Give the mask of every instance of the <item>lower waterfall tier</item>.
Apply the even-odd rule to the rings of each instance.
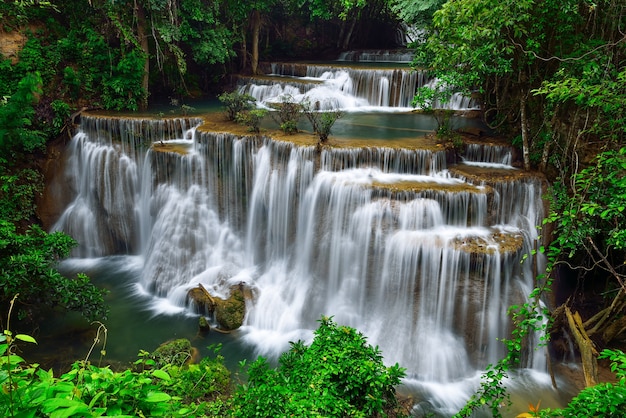
[[[219,130],[209,124],[196,124],[174,136],[153,137],[138,146],[132,131],[151,123],[83,116],[81,129],[68,146],[65,186],[75,196],[53,229],[73,235],[80,243],[73,256],[82,259],[132,255],[140,264],[136,286],[162,306],[176,307],[194,316],[187,297],[191,289],[203,286],[212,297],[226,299],[234,285],[248,290],[242,327],[233,335],[258,353],[275,358],[296,339],[309,339],[321,315],[333,316],[337,322],[360,329],[372,344],[380,347],[387,362],[401,364],[413,380],[443,384],[473,379],[478,371],[502,357],[504,348],[498,340],[507,336],[511,327],[507,312],[509,305],[523,303],[533,286],[533,265],[541,267],[541,254],[534,263],[525,261],[540,240],[536,227],[543,217],[542,179],[508,167],[471,166],[475,161],[450,166],[450,151],[432,144],[427,147],[324,146]],[[123,124],[126,134],[113,138],[108,133],[116,123]],[[529,345],[528,366],[540,367],[541,359],[532,356],[533,345]],[[483,150],[474,154],[493,155]]]

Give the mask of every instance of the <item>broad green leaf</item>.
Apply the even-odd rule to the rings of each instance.
[[[155,403],[162,402],[166,402],[170,400],[171,399],[170,395],[167,394],[163,392],[151,392],[149,393],[148,393],[145,399],[146,402],[151,402]]]
[[[18,334],[14,337],[17,339],[26,342],[37,344],[36,340],[31,336],[24,334]]]
[[[166,380],[170,380],[171,378],[169,374],[163,370],[161,369],[157,369],[152,372],[152,375],[160,379]]]
[[[89,408],[82,402],[71,399],[65,398],[51,398],[43,402],[42,412],[47,413],[52,413],[57,410],[61,408],[65,410],[69,408],[78,408],[74,410],[73,409],[73,413],[79,412],[79,410],[83,410],[80,412],[88,412]],[[66,416],[71,416],[69,415],[55,415],[51,415],[57,417]]]

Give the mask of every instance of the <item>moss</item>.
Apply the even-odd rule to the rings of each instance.
[[[198,287],[190,289],[187,296],[195,303],[199,310],[204,310],[210,314],[215,314],[215,319],[222,330],[233,330],[239,328],[243,323],[245,315],[245,298],[243,285],[232,286],[230,290],[230,295],[228,299],[223,299],[210,295],[203,286],[199,285]]]
[[[230,297],[226,300],[215,298],[216,306],[215,310],[216,320],[223,329],[232,330],[239,328],[243,323],[245,315],[245,300],[242,287],[240,286],[232,286]]]
[[[152,359],[156,362],[157,367],[162,367],[163,365],[170,364],[182,365],[188,362],[193,356],[193,349],[191,343],[188,339],[183,338],[166,342],[159,346],[151,355]]]

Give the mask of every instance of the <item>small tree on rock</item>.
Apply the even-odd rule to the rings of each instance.
[[[343,116],[343,112],[338,110],[328,111],[321,111],[311,104],[308,99],[301,102],[303,111],[312,126],[313,132],[319,136],[319,144],[323,144],[327,142],[328,138],[331,133],[332,128],[336,121]]]

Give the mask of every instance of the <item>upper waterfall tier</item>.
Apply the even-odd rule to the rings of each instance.
[[[409,63],[413,60],[414,54],[412,51],[404,49],[400,49],[396,50],[363,50],[342,52],[339,56],[338,61],[363,62],[388,62]]]
[[[407,67],[361,67],[331,64],[271,63],[271,73],[259,78],[240,78],[239,91],[253,96],[261,106],[269,106],[273,103],[279,103],[286,95],[296,102],[307,101],[319,110],[335,110],[356,111],[371,110],[402,111],[413,110],[412,101],[418,88],[433,82],[424,71],[413,70]],[[474,101],[456,93],[450,102],[441,106],[456,110],[476,109],[477,105]]]

